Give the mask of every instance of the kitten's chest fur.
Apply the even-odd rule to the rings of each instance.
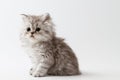
[[[35,44],[34,44],[26,46],[26,50],[28,55],[30,58],[32,62],[32,63],[36,64],[40,62],[41,60],[42,62],[43,57],[41,57],[45,55],[45,51],[46,51],[43,44],[37,43]]]

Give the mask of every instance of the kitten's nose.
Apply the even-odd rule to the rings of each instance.
[[[34,32],[31,32],[31,34],[34,34]]]

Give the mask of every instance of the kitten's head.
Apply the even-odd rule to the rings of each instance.
[[[28,40],[26,41],[34,42],[47,41],[51,40],[54,36],[55,34],[53,26],[54,26],[51,19],[50,15],[47,13],[37,16],[35,15],[28,15],[22,14],[24,23],[23,32],[22,33],[24,38]]]

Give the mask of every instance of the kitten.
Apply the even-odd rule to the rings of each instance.
[[[33,66],[30,70],[30,74],[35,77],[37,77],[49,75],[58,75],[62,76],[73,75],[78,75],[79,73],[79,68],[76,56],[75,55],[71,48],[64,42],[64,39],[57,37],[54,29],[54,25],[49,14],[48,13],[37,16],[35,15],[28,15],[22,14],[24,23],[24,26],[20,37],[24,47],[25,47],[27,51],[33,65]]]

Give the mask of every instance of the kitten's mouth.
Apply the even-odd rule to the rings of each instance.
[[[34,36],[32,35],[29,37],[34,38]]]

